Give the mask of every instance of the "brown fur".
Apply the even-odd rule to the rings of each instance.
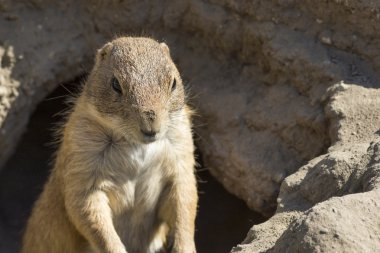
[[[116,253],[164,252],[189,253],[196,253],[194,241],[194,224],[197,202],[196,180],[194,174],[194,151],[190,123],[191,112],[185,103],[184,89],[178,72],[170,57],[169,51],[166,45],[147,38],[122,37],[108,43],[98,51],[95,65],[81,94],[78,98],[62,131],[61,143],[51,175],[35,205],[27,226],[23,241],[22,253],[74,253],[79,252]],[[114,76],[118,79],[122,90],[121,95],[112,88],[111,81]],[[140,130],[158,132],[154,140],[147,140]],[[174,78],[177,86],[172,88]]]

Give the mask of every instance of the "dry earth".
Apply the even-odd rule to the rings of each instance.
[[[195,128],[197,141],[209,170],[230,192],[245,200],[249,207],[269,217],[274,214],[267,222],[253,227],[242,244],[234,248],[232,252],[372,252],[380,250],[379,153],[379,104],[380,34],[380,1],[334,0],[319,1],[315,0],[297,1],[292,0],[248,1],[216,0],[152,1],[61,1],[55,4],[42,0],[25,1],[0,1],[0,166],[12,154],[36,105],[60,83],[72,79],[88,70],[97,47],[114,36],[123,34],[148,35],[167,42],[193,94],[192,102],[199,112]]]

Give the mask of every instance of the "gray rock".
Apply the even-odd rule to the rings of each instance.
[[[276,214],[266,222],[253,227],[242,244],[234,248],[231,252],[376,252],[380,247],[380,222],[379,218],[380,204],[380,137],[378,133],[380,126],[380,118],[377,113],[380,109],[380,90],[368,89],[353,85],[340,84],[332,87],[330,101],[325,107],[330,123],[330,133],[335,141],[326,154],[312,160],[292,175],[286,178],[282,184],[279,196]]]

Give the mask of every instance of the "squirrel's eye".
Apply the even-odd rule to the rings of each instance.
[[[122,90],[118,80],[116,79],[118,78],[113,77],[111,81],[111,85],[113,89],[113,90],[120,94],[122,94]]]
[[[176,80],[174,77],[171,87],[171,91],[173,92],[176,88]]]

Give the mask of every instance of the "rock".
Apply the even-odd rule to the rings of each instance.
[[[326,113],[329,117],[331,138],[335,140],[327,153],[312,160],[292,175],[286,178],[282,184],[279,196],[276,214],[265,223],[254,226],[248,234],[243,244],[234,248],[231,252],[375,252],[380,246],[380,222],[378,218],[380,207],[380,137],[378,133],[380,124],[380,119],[377,113],[380,109],[380,90],[368,89],[354,85],[338,84],[330,90],[331,100],[325,107]]]
[[[380,233],[379,229],[380,223],[378,217],[380,194],[379,190],[370,192],[353,194],[337,198],[332,198],[316,205],[302,215],[292,223],[276,242],[271,252],[371,252],[376,252],[380,247]]]

